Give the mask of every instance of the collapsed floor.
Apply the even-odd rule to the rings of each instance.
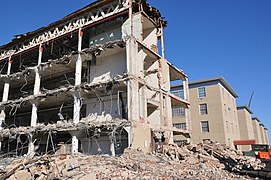
[[[246,157],[235,151],[217,143],[212,142],[207,144],[190,145],[179,147],[174,145],[164,146],[163,153],[151,153],[145,154],[140,149],[136,150],[126,149],[123,155],[118,157],[114,157],[101,155],[89,156],[81,154],[72,155],[62,154],[35,156],[30,158],[26,157],[22,157],[15,159],[1,159],[0,164],[0,171],[1,179],[19,179],[23,177],[25,179],[79,179],[83,180],[92,179],[133,179],[137,178],[148,179],[222,179],[251,179],[251,177],[239,174],[243,171],[252,172],[259,172],[266,166],[259,161],[250,157]],[[270,174],[266,174],[261,176],[266,178],[271,177]]]

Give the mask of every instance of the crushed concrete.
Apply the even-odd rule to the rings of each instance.
[[[36,156],[31,158],[21,157],[12,161],[3,159],[0,160],[0,164],[7,164],[0,166],[0,176],[3,179],[14,179],[19,175],[23,174],[34,179],[79,179],[83,180],[88,179],[205,179],[253,179],[248,176],[239,175],[238,171],[243,169],[258,170],[264,167],[262,163],[256,159],[242,156],[239,152],[217,143],[212,142],[207,144],[189,145],[180,147],[173,145],[166,150],[165,154],[159,153],[150,153],[146,154],[139,150],[126,149],[123,155],[116,157],[101,155],[87,155],[81,154],[67,155],[69,154]],[[169,154],[174,151],[174,154]]]
[[[178,147],[175,145],[168,145],[171,146],[166,148],[170,150],[164,153],[173,160],[179,160],[182,162],[186,162],[190,164],[195,164],[202,161],[207,161],[212,162],[217,167],[222,167],[222,168],[233,172],[237,172],[243,170],[261,170],[265,168],[265,164],[261,162],[261,160],[251,157],[247,156],[243,156],[242,152],[232,149],[228,147],[217,142],[209,141],[195,145],[186,145]],[[177,153],[172,154],[172,149],[176,149]]]

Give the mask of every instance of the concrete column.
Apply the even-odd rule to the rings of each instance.
[[[34,70],[35,70],[35,75],[34,92],[34,96],[38,95],[40,91],[41,78],[39,72],[39,67],[41,63],[43,49],[42,47],[42,43],[39,47],[38,66],[37,64],[37,68],[36,66]],[[31,126],[36,126],[37,122],[37,117],[38,119],[37,112],[37,108],[38,104],[36,99],[35,101],[32,102],[32,107],[31,122]]]
[[[129,109],[128,110],[128,119],[131,120],[138,121],[140,116],[139,114],[140,109],[139,108],[139,84],[137,80],[133,78],[131,79],[129,79],[127,83],[127,105]],[[136,56],[135,58],[136,53],[135,52],[137,49],[138,48],[134,38],[132,37],[127,41],[126,48],[126,54],[127,66],[127,70],[128,74],[133,76],[138,77],[138,65],[136,61]]]
[[[187,130],[191,132],[192,130],[192,128],[191,119],[189,106],[186,110],[185,108],[185,118],[187,129]],[[190,97],[189,99],[189,86],[188,79],[186,76],[185,79],[183,82],[184,100],[185,99],[187,101],[189,101]],[[188,143],[191,143],[191,138],[189,138],[187,139]]]
[[[77,153],[78,151],[79,140],[78,139],[76,135],[72,135],[72,153]]]
[[[124,127],[124,128],[128,135],[128,147],[131,147],[132,140],[132,136],[131,127],[130,126],[128,127]]]
[[[75,76],[75,86],[77,86],[81,84],[82,65],[81,53],[82,49],[82,43],[83,33],[80,27],[78,34],[78,55],[76,63]],[[74,97],[74,106],[73,119],[73,123],[79,123],[80,117],[80,112],[81,102],[80,98],[79,93],[75,92]],[[75,136],[77,135],[72,135],[72,153],[77,153],[78,151],[78,138]]]
[[[38,63],[34,70],[35,70],[35,75],[34,92],[34,96],[36,96],[40,93],[40,89],[41,79],[39,72],[39,67],[41,63],[43,50],[42,45],[41,43],[39,47]],[[33,100],[32,102],[32,106],[31,121],[30,126],[36,126],[37,124],[38,115],[37,117],[38,104],[38,100]],[[28,154],[28,155],[34,152],[34,148],[33,137],[32,139],[33,135],[31,133],[29,136]]]
[[[2,100],[2,102],[6,102],[8,99],[9,92],[10,80],[8,79],[5,80],[3,95]],[[8,61],[9,61],[8,64],[7,75],[10,75],[12,62],[11,60],[11,56]]]
[[[116,153],[115,152],[115,146],[113,141],[112,140],[110,146],[111,156],[115,157]]]
[[[6,102],[8,99],[10,84],[10,79],[7,78],[5,81],[4,87],[3,91],[2,102]],[[5,121],[5,114],[4,110],[1,110],[0,119],[0,129],[2,129],[4,121]],[[11,57],[10,55],[8,62],[7,76],[8,74],[9,76],[11,72],[11,68],[12,62]],[[1,147],[2,143],[0,141],[0,150],[1,152]]]
[[[28,136],[29,143],[28,146],[28,151],[27,155],[29,156],[34,155],[34,149],[35,151],[33,140],[33,134],[29,133]]]
[[[1,110],[0,119],[0,130],[2,130],[3,126],[2,128],[3,125],[4,120],[5,122],[5,114],[4,110]],[[1,153],[2,144],[1,140],[0,143],[0,151]]]
[[[36,126],[37,124],[37,118],[38,120],[37,112],[37,108],[38,104],[37,100],[34,100],[32,103],[32,109],[31,118],[31,122],[30,126]]]
[[[184,100],[189,100],[187,99],[188,95],[188,90],[187,85],[188,87],[187,79],[186,77],[186,80],[183,81],[183,90],[184,96]]]
[[[188,84],[188,80],[186,77],[185,80],[183,82],[183,86],[184,100],[188,101],[189,99],[188,100],[189,95]],[[189,119],[188,115],[189,117],[188,112],[190,110],[186,109],[185,112],[185,118],[186,122],[187,130],[190,130],[190,125],[191,125],[189,121]]]
[[[161,27],[161,38],[160,36],[161,40],[161,45],[162,53],[162,57],[165,58],[165,52],[164,39],[164,30],[162,24],[161,25],[160,29]]]

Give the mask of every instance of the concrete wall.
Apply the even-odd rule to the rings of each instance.
[[[222,143],[225,143],[225,131],[223,128],[223,124],[224,124],[223,120],[221,104],[220,95],[220,91],[219,86],[205,86],[206,90],[206,97],[204,98],[199,98],[198,95],[198,87],[192,88],[190,90],[190,99],[191,105],[190,110],[191,114],[192,132],[192,142],[195,143],[199,143],[203,141],[201,140],[207,139],[216,140]],[[199,109],[199,105],[205,103],[207,104],[208,114],[206,115],[201,115]],[[201,121],[208,121],[209,123],[209,132],[202,132],[201,127]]]
[[[268,131],[269,130],[265,128],[265,135],[267,142],[268,145],[270,145],[269,140]]]
[[[159,88],[159,85],[157,73],[153,73],[149,74],[144,78],[146,82],[147,83],[153,87],[158,88]],[[158,70],[159,65],[158,61],[154,61],[151,66],[147,69],[145,70],[148,71]]]
[[[142,123],[138,122],[133,122],[132,131],[132,147],[133,149],[137,149],[139,148],[144,152],[148,152],[152,151],[153,147],[153,139],[151,133],[151,129],[147,126]]]
[[[264,126],[260,124],[260,133],[262,140],[262,144],[268,144],[267,139],[266,141],[265,133]]]
[[[253,128],[254,134],[255,140],[256,138],[256,143],[258,144],[262,144],[263,142],[262,138],[261,133],[259,122],[257,119],[253,118],[252,121]]]
[[[96,66],[91,66],[90,78],[90,82],[96,82],[105,81],[117,75],[121,75],[125,72],[127,71],[126,64],[126,55],[124,50],[118,53],[114,54],[111,54],[106,56],[98,56],[96,62]],[[103,51],[102,54],[103,55]]]
[[[111,151],[110,150],[111,143],[109,137],[104,135],[105,136],[103,136],[96,138],[80,138],[82,148],[82,152],[85,154],[105,154],[112,155]],[[116,145],[115,143],[115,153],[118,154],[122,154],[124,150],[124,149],[128,147],[128,141],[127,136],[123,135],[122,135],[120,140],[119,138]]]
[[[133,29],[133,36],[137,39],[141,41],[143,40],[143,35],[142,37],[143,31],[142,24],[141,20],[142,22],[142,15],[139,13],[133,15],[133,25],[132,23]],[[130,21],[128,18],[123,24],[122,27],[122,39],[126,39],[130,34],[131,30],[131,26]]]
[[[113,117],[111,118],[122,118],[122,109],[121,104],[122,106],[120,99],[119,100],[117,94],[115,94],[111,96],[113,97],[108,96],[102,97],[103,101],[101,101],[97,98],[90,99],[86,101],[86,116],[97,113],[97,115],[101,115],[103,111],[104,113],[105,111],[104,115],[109,114]],[[127,105],[127,98],[125,97],[124,96],[123,100],[125,104],[125,108]]]
[[[254,134],[252,122],[251,118],[251,114],[245,109],[239,109],[241,110],[237,110],[238,114],[238,118],[240,131],[240,139],[242,140],[255,139]]]
[[[194,85],[190,85],[189,89],[190,99],[190,107],[192,130],[192,143],[199,143],[205,139],[209,139],[214,140],[227,145],[233,147],[233,141],[239,139],[240,137],[238,119],[237,115],[236,102],[235,98],[232,95],[223,85],[218,82],[213,82],[211,83],[206,83]],[[206,91],[206,98],[198,98],[198,87],[205,87]],[[200,115],[199,105],[207,103],[207,108],[208,114],[204,115]],[[201,121],[209,121],[209,132],[202,132],[201,125]],[[173,124],[180,123],[184,123],[186,118],[182,117],[173,117]],[[176,141],[186,139],[182,136],[175,136],[174,139]],[[173,90],[177,90],[176,88]]]
[[[115,24],[100,26],[97,27],[99,28],[91,29],[90,33],[89,46],[93,46],[99,44],[103,44],[111,41],[120,40],[122,39],[122,33],[121,24],[119,23],[115,23]]]
[[[255,139],[253,127],[253,123],[252,121],[250,112],[246,109],[245,108],[241,108],[237,110],[239,124],[240,134],[240,140],[250,140]],[[249,146],[240,146],[240,150],[245,151],[251,150],[251,147]]]
[[[223,114],[224,123],[225,135],[225,139],[226,145],[231,146],[233,146],[233,141],[236,140],[240,139],[240,135],[238,119],[236,104],[236,100],[228,90],[221,84],[220,85],[220,91],[221,103]]]
[[[156,36],[157,32],[157,30],[154,26],[148,29],[144,29],[143,34],[143,39],[144,39],[143,41],[144,43],[149,45],[153,45],[157,46],[157,34]]]

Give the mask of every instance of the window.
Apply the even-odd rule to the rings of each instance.
[[[198,90],[198,96],[199,98],[203,98],[206,97],[206,91],[205,87],[199,87]]]
[[[176,108],[172,108],[172,111],[173,117],[185,117],[186,111],[185,113],[185,108],[181,107],[174,107]]]
[[[174,124],[173,126],[179,129],[181,129],[186,130],[187,128],[186,123],[176,123],[178,124]]]
[[[184,91],[182,90],[174,90],[176,91],[171,91],[171,93],[178,97],[182,99],[184,99]]]
[[[201,115],[205,115],[208,114],[207,106],[206,102],[205,104],[201,104],[199,105],[200,113]]]
[[[201,121],[201,128],[202,132],[209,132],[209,126],[208,121]]]

